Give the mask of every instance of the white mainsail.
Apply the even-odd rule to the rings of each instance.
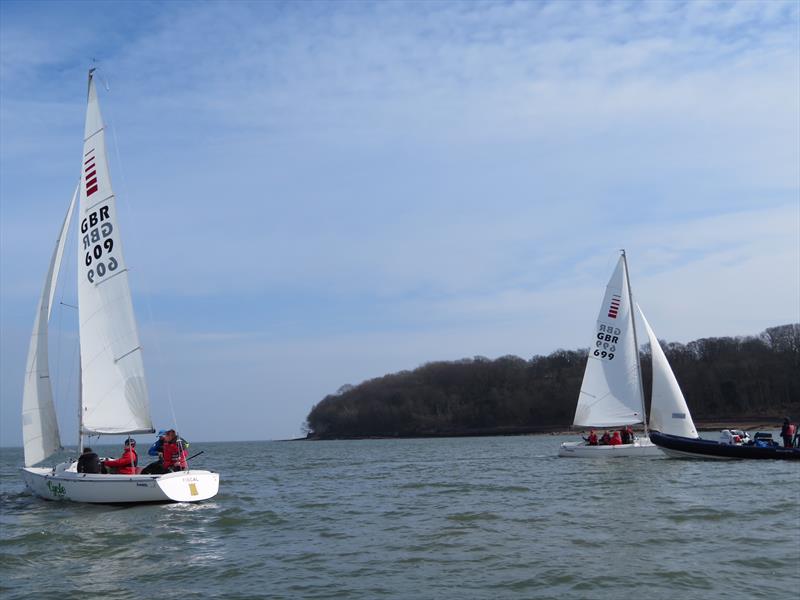
[[[641,309],[637,304],[638,313],[645,326],[651,348],[653,377],[650,413],[650,428],[667,434],[690,438],[699,438],[683,394],[660,344]]]
[[[149,402],[141,352],[116,214],[116,204],[111,184],[105,145],[105,133],[93,78],[90,72],[80,190],[80,225],[78,243],[78,284],[82,383],[81,434],[124,434],[154,431],[149,411]]]
[[[22,425],[25,466],[31,466],[41,461],[61,449],[59,430],[53,400],[52,387],[49,375],[48,354],[48,324],[66,240],[78,193],[76,187],[53,252],[41,297],[38,304],[28,354],[22,406]]]
[[[624,254],[619,260],[606,289],[606,293],[599,313],[580,392],[574,420],[575,426],[604,428],[643,422],[641,388],[639,377],[638,358],[632,323]]]

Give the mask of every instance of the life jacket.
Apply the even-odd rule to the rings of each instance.
[[[620,445],[622,444],[622,440],[619,431],[615,431],[611,438],[610,442],[608,442],[612,445]]]
[[[162,464],[165,469],[184,470],[188,467],[186,462],[187,452],[179,445],[177,440],[174,442],[169,442],[165,440],[162,446]]]
[[[598,443],[597,435],[594,433],[590,433],[588,439],[588,444],[591,445],[597,445]]]

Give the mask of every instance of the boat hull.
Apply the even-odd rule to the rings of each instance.
[[[170,473],[162,475],[107,475],[78,473],[74,471],[32,467],[21,469],[23,479],[28,489],[37,496],[49,500],[105,504],[163,503],[178,502],[195,502],[212,498],[217,494],[219,485],[219,475],[213,472],[196,470]]]
[[[732,445],[699,438],[688,438],[651,431],[650,438],[667,456],[678,458],[711,459],[750,459],[783,460],[800,460],[800,448],[766,447],[758,447],[754,445]]]
[[[563,457],[586,458],[598,458],[603,459],[610,458],[633,457],[660,457],[664,454],[650,440],[644,439],[637,439],[633,444],[613,445],[599,445],[591,446],[583,442],[563,442],[559,448],[558,456]]]

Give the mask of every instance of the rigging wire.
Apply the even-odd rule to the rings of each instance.
[[[152,330],[152,337],[155,349],[156,359],[163,376],[165,383],[168,402],[174,428],[179,431],[177,419],[174,407],[171,378],[161,348],[158,330],[154,319],[150,294],[144,294],[145,301],[147,308],[148,323]],[[123,192],[122,199],[131,222],[138,221],[131,203],[127,199],[127,181],[121,158],[115,124],[111,108],[112,103],[108,102],[105,109],[109,117],[108,121],[103,125],[111,130],[116,160],[116,164]],[[104,77],[105,88],[110,91],[108,84]],[[120,199],[120,193],[115,194]]]

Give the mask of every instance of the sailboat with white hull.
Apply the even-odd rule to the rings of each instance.
[[[128,435],[153,432],[146,381],[125,261],[123,255],[114,194],[112,190],[105,146],[105,133],[93,77],[93,68],[89,73],[87,113],[79,185],[73,196],[52,255],[35,319],[29,350],[23,396],[22,421],[25,467],[20,470],[26,485],[34,494],[46,499],[96,503],[193,502],[211,498],[218,493],[219,475],[213,472],[193,469],[157,475],[90,474],[77,472],[76,462],[65,462],[52,467],[34,467],[62,448],[61,444],[48,368],[48,322],[73,212],[77,202],[79,215],[78,270],[78,302],[81,375],[79,401],[79,452],[83,451],[84,435]]]
[[[643,437],[634,437],[631,443],[612,445],[592,445],[587,442],[566,442],[561,444],[558,455],[564,457],[602,458],[637,456],[661,456],[661,453],[648,437],[638,346],[626,257],[623,250],[607,287],[605,296],[599,313],[586,367],[573,423],[574,427],[607,429],[643,423],[645,432]]]

